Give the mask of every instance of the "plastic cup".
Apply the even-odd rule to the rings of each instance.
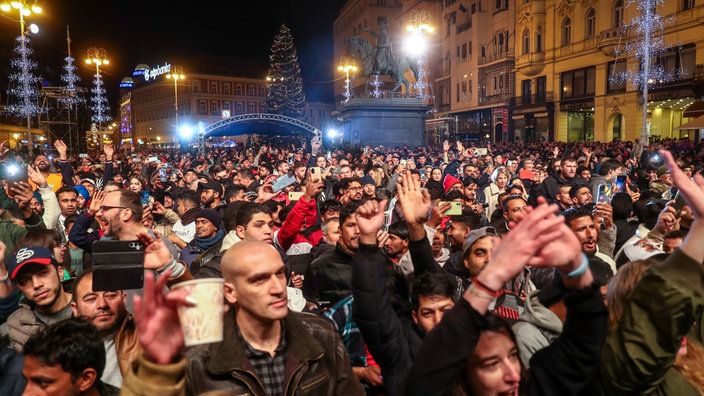
[[[188,281],[176,284],[173,288],[182,288],[188,290],[190,297],[196,305],[191,307],[183,306],[178,307],[179,318],[184,336],[186,346],[192,346],[223,341],[224,290],[224,279],[218,278],[208,278]]]

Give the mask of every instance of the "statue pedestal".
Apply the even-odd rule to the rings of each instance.
[[[393,147],[406,145],[413,147],[426,145],[425,121],[427,112],[430,107],[417,98],[354,98],[338,109],[340,116],[343,121],[343,138],[342,143],[354,149],[367,146],[376,147],[380,145],[387,147]]]

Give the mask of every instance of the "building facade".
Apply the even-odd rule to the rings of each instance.
[[[658,2],[655,12],[664,19],[664,29],[652,35],[661,38],[657,54],[651,57],[652,64],[664,71],[663,78],[652,79],[648,85],[647,108],[643,110],[642,88],[634,78],[642,68],[636,24],[641,24],[638,2],[624,0],[438,0],[433,1],[349,0],[343,7],[334,25],[335,61],[346,54],[347,42],[352,35],[363,35],[374,45],[373,38],[364,33],[365,28],[377,31],[380,20],[388,21],[396,43],[402,43],[403,31],[412,10],[422,7],[432,11],[436,29],[434,50],[428,53],[436,118],[429,121],[429,143],[446,139],[508,141],[591,141],[632,140],[641,135],[645,110],[651,136],[700,138],[698,130],[676,129],[693,119],[685,109],[704,98],[704,38],[700,21],[704,18],[704,0],[670,0]],[[363,78],[352,79],[356,95],[363,95]],[[336,98],[341,99],[344,80],[335,86]]]
[[[206,125],[227,117],[243,114],[265,112],[266,82],[264,78],[259,79],[242,77],[193,73],[186,75],[185,79],[178,81],[175,93],[174,81],[163,76],[156,77],[154,81],[133,89],[129,92],[129,96],[124,95],[121,104],[121,127],[123,143],[170,146],[177,145],[180,127],[189,126],[197,133],[199,124]],[[175,100],[178,95],[178,128],[176,123]]]
[[[519,2],[516,12],[516,106],[512,114],[515,139],[527,141],[555,140],[568,141],[591,141],[632,140],[641,135],[643,107],[642,90],[633,77],[641,68],[639,51],[631,50],[641,42],[632,25],[640,17],[638,8],[624,0],[534,0]],[[704,1],[696,0],[663,1],[654,11],[665,20],[665,29],[652,35],[662,37],[661,53],[651,58],[654,65],[665,72],[662,79],[649,81],[647,115],[651,136],[670,137],[692,137],[688,131],[674,129],[688,120],[683,111],[702,95],[702,67],[704,63],[704,38],[700,22],[704,14]]]

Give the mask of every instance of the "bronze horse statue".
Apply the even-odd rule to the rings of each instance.
[[[409,68],[413,73],[414,77],[418,80],[418,72],[416,59],[398,52],[394,51],[391,56],[390,62],[385,69],[377,71],[379,75],[389,75],[396,84],[391,92],[396,92],[403,85],[406,91],[405,97],[409,97],[410,87],[409,81],[405,78],[404,74]],[[352,36],[348,42],[348,49],[351,57],[357,60],[361,68],[362,73],[365,77],[365,98],[367,95],[370,75],[374,72],[374,67],[375,49],[367,40],[359,36]]]

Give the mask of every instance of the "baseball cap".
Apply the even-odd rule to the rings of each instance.
[[[89,178],[84,178],[80,180],[79,184],[83,184],[85,182],[91,183],[93,186],[97,186],[95,181],[93,179]]]
[[[473,230],[469,233],[467,237],[463,243],[463,250],[465,255],[469,249],[476,241],[486,236],[494,236],[498,235],[498,234],[495,228],[491,226],[488,226]]]
[[[40,246],[30,246],[26,247],[23,247],[19,249],[11,256],[7,266],[8,271],[10,275],[10,278],[14,280],[21,269],[28,264],[35,264],[48,265],[52,264],[53,256],[51,252],[47,248]]]
[[[220,196],[224,195],[224,189],[222,184],[214,180],[211,180],[206,183],[200,182],[198,184],[200,189],[209,189],[220,192]]]

